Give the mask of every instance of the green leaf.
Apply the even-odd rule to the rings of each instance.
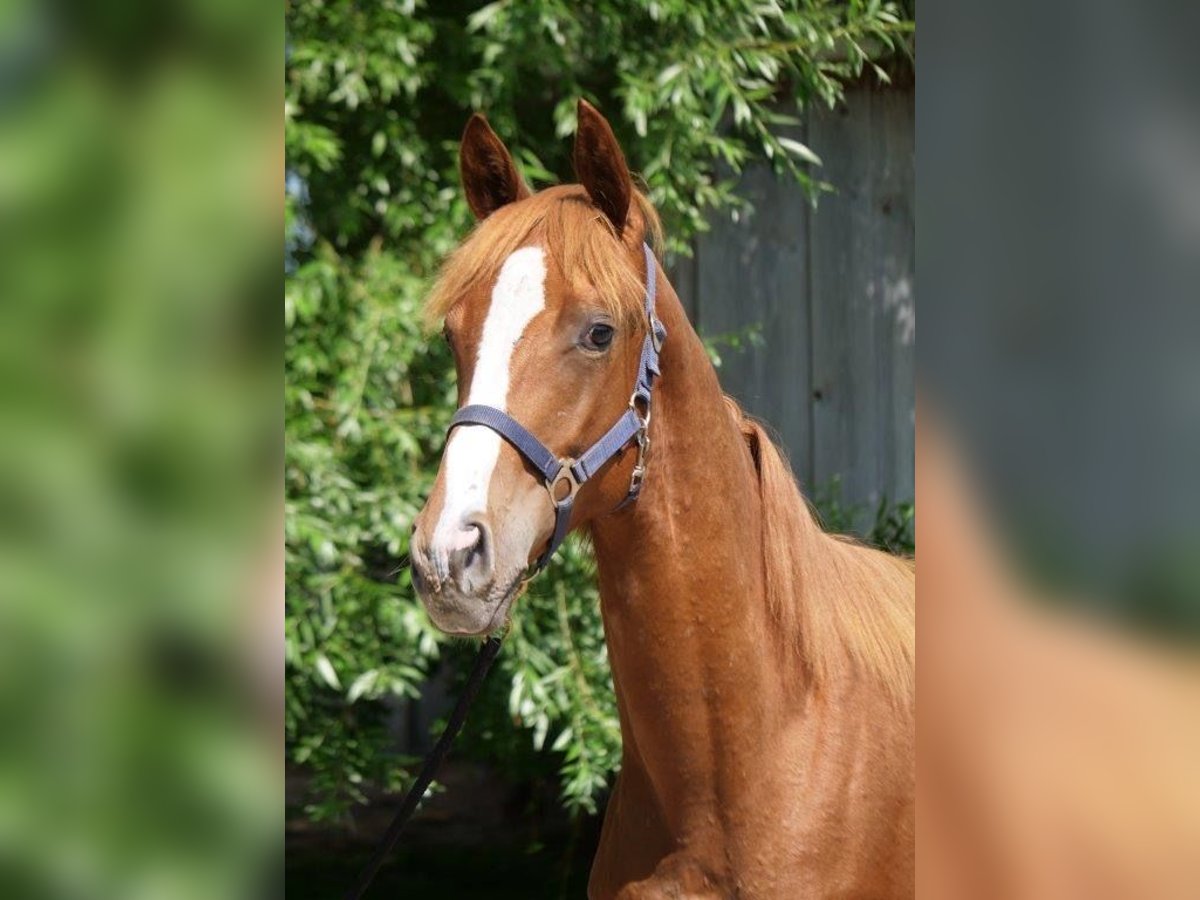
[[[357,677],[351,685],[347,693],[347,700],[351,703],[353,703],[363,696],[367,694],[374,688],[379,676],[379,672],[375,669],[365,671]]]
[[[791,153],[804,161],[818,166],[822,165],[820,158],[808,147],[800,142],[789,138],[781,137],[777,139],[782,147]]]
[[[486,5],[470,15],[468,18],[467,28],[468,32],[476,32],[485,30],[501,10],[504,4],[501,0]]]
[[[572,740],[573,734],[572,729],[568,727],[563,729],[552,744],[551,749],[555,751],[561,751]]]
[[[660,72],[656,80],[656,84],[661,87],[666,85],[679,76],[683,70],[684,66],[680,63],[675,63]]]
[[[323,653],[316,656],[315,663],[316,669],[321,678],[330,688],[340,691],[341,687],[337,674],[328,658]]]

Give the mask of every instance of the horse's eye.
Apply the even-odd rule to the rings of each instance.
[[[606,350],[611,344],[614,334],[614,330],[612,326],[605,323],[596,323],[591,325],[585,337],[584,344],[588,349],[597,350]]]

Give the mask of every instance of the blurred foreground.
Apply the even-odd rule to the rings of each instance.
[[[1200,8],[1188,3],[989,3],[934,0],[921,6],[922,63],[918,71],[919,282],[921,292],[917,488],[919,504],[918,627],[918,894],[936,898],[1195,898],[1200,894],[1200,476],[1200,60],[1192,45]]]
[[[1200,714],[1200,659],[1133,639],[1098,623],[1052,609],[1003,557],[960,461],[942,432],[925,417],[918,432],[918,489],[923,511],[920,526],[918,801],[918,895],[941,898],[978,897],[1200,897]]]
[[[279,893],[280,715],[282,572],[280,496],[278,325],[281,205],[281,23],[271,8],[206,3],[63,7],[17,2],[0,13],[0,580],[0,894],[9,898],[257,898]]]

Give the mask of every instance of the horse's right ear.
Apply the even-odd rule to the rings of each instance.
[[[466,125],[461,142],[459,162],[460,174],[467,201],[476,218],[482,220],[500,207],[530,196],[530,191],[522,179],[509,152],[482,114],[474,113]]]

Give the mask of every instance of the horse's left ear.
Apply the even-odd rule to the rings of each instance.
[[[574,165],[577,176],[592,200],[604,213],[619,234],[625,225],[634,188],[631,176],[622,151],[609,123],[591,104],[581,99],[578,104],[578,124],[574,150]]]

